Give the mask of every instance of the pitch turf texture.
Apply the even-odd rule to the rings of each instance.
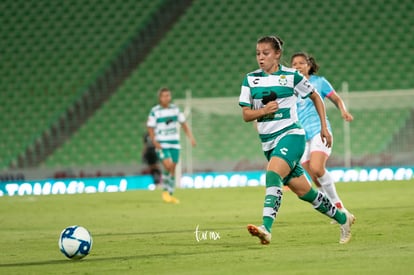
[[[44,196],[0,197],[0,274],[414,274],[414,181],[400,181],[398,182],[338,183],[337,188],[344,202],[357,218],[351,242],[345,245],[339,245],[339,225],[331,225],[329,219],[313,210],[310,204],[301,201],[290,191],[286,191],[277,221],[274,227],[272,243],[267,246],[260,245],[258,239],[250,236],[245,228],[248,223],[260,223],[264,192],[264,187],[227,188],[223,189],[178,190],[176,194],[182,202],[178,206],[161,202],[161,191],[133,191],[122,193],[112,193]],[[67,260],[58,249],[58,236],[64,227],[75,224],[82,225],[91,231],[94,243],[91,254],[79,261]]]

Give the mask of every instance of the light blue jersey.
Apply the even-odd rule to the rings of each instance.
[[[311,99],[309,98],[298,98],[297,105],[297,111],[299,120],[305,130],[306,136],[306,140],[309,140],[316,135],[320,133],[321,129],[321,126],[319,117],[315,107]],[[321,76],[311,75],[309,81],[315,89],[320,95],[323,101],[327,97],[328,97],[334,92],[334,88],[332,86],[325,78]],[[326,117],[328,129],[332,132],[330,124],[328,118]]]

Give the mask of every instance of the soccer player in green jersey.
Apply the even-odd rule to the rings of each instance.
[[[147,122],[147,127],[150,138],[156,149],[159,158],[163,166],[162,182],[164,187],[164,192],[162,193],[162,197],[165,202],[174,203],[179,203],[179,201],[173,194],[175,187],[175,172],[176,166],[179,160],[180,147],[180,138],[178,124],[180,124],[186,135],[190,140],[193,147],[197,144],[190,129],[186,122],[184,114],[180,110],[175,104],[171,103],[172,98],[171,91],[167,88],[161,88],[158,92],[159,103],[151,109]]]
[[[264,36],[257,41],[256,50],[256,57],[259,69],[249,73],[243,79],[239,101],[244,121],[248,122],[257,120],[257,129],[262,145],[262,149],[268,161],[266,176],[266,189],[261,226],[250,224],[246,227],[251,235],[259,238],[262,244],[270,244],[272,228],[281,204],[283,193],[282,185],[287,185],[300,199],[311,203],[316,210],[338,222],[340,226],[340,244],[348,243],[351,238],[351,226],[354,220],[350,214],[338,210],[325,194],[313,188],[304,173],[300,160],[305,148],[305,132],[298,121],[296,105],[298,95],[303,98],[309,97],[314,102],[321,124],[320,135],[326,146],[330,147],[332,138],[327,126],[325,118],[326,114],[323,102],[308,80],[294,69],[288,68],[280,64],[283,42],[278,36]]]

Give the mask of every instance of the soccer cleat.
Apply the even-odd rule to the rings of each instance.
[[[254,225],[250,224],[247,227],[248,230],[251,235],[259,238],[261,242],[261,244],[266,245],[270,243],[271,239],[271,233],[269,233],[263,225],[262,225],[258,227]]]
[[[172,198],[168,191],[164,191],[162,194],[162,197],[163,201],[168,203],[172,202]]]
[[[351,239],[352,236],[351,231],[351,227],[352,225],[355,221],[355,217],[351,214],[348,212],[344,212],[346,215],[346,219],[347,217],[345,224],[341,225],[340,226],[340,239],[339,243],[342,244],[348,243]]]
[[[181,202],[178,199],[170,195],[171,194],[167,191],[164,191],[162,194],[162,198],[164,202],[169,203],[178,204]]]
[[[172,196],[169,197],[171,198],[170,202],[174,204],[179,204],[180,202],[176,197]]]

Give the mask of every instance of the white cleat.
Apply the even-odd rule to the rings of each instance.
[[[248,230],[251,235],[259,238],[261,242],[261,244],[266,245],[270,243],[271,239],[271,233],[267,231],[265,227],[262,225],[258,227],[254,225],[250,224],[247,227]]]
[[[347,219],[345,223],[346,224],[340,225],[340,239],[339,243],[341,244],[345,244],[349,242],[350,241],[352,236],[351,231],[351,227],[354,222],[355,222],[355,219],[354,215],[350,214],[349,212],[345,212]]]

